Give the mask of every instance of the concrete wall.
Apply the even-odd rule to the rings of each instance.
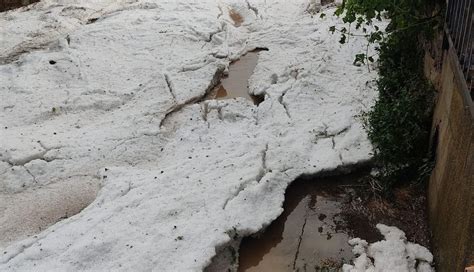
[[[427,54],[425,60],[425,72],[434,84],[438,92],[437,102],[434,114],[432,140],[436,150],[436,165],[430,179],[428,196],[430,221],[437,264],[437,271],[445,272],[463,271],[467,267],[474,264],[474,107],[468,92],[465,80],[460,73],[457,57],[450,45],[450,39],[445,36],[443,48],[431,50],[431,54]]]

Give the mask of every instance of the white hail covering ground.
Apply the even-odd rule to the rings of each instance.
[[[358,256],[353,262],[353,265],[344,264],[343,268],[343,272],[365,272],[388,271],[425,272],[431,272],[435,270],[430,266],[433,260],[433,256],[427,248],[407,241],[404,232],[395,227],[391,227],[378,223],[377,228],[384,237],[384,240],[373,243],[369,245],[366,241],[359,238],[352,239],[348,242],[353,246],[353,253]]]
[[[315,173],[369,160],[371,148],[357,115],[372,103],[376,93],[367,84],[375,77],[366,68],[351,65],[354,55],[365,48],[365,42],[351,37],[349,45],[339,46],[337,36],[328,33],[328,26],[339,23],[332,15],[321,19],[308,13],[308,0],[188,1],[112,1],[46,0],[27,8],[0,14],[0,230],[0,271],[19,270],[52,271],[93,270],[119,270],[200,271],[210,263],[216,248],[229,242],[233,234],[246,235],[260,231],[280,214],[285,190],[289,183],[302,173]],[[200,101],[231,62],[256,47],[267,47],[269,51],[259,52],[259,62],[249,82],[251,92],[265,95],[265,101],[258,106],[244,99],[217,101]],[[232,8],[243,16],[245,22],[236,28],[227,14]],[[90,203],[80,214],[69,217]],[[65,219],[49,227],[45,227],[60,219]]]

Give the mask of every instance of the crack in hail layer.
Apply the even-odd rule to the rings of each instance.
[[[249,10],[253,11],[256,17],[258,17],[258,9],[256,7],[252,6],[248,0],[246,0],[246,3]]]
[[[167,119],[174,113],[177,112],[187,105],[192,104],[193,104],[200,101],[207,96],[220,81],[220,79],[224,70],[224,68],[218,68],[208,86],[205,90],[203,94],[193,97],[182,103],[181,104],[176,102],[176,98],[174,98],[175,102],[173,106],[172,106],[167,110],[165,115],[161,121],[159,127],[162,127]],[[171,93],[172,89],[170,86],[173,86],[172,83],[171,79],[167,78],[166,81],[170,91]],[[167,77],[169,76],[165,76],[165,78]],[[172,96],[174,97],[173,93]]]
[[[44,150],[40,152],[29,156],[23,159],[15,161],[9,160],[5,160],[5,162],[6,162],[12,166],[23,166],[31,161],[39,159],[40,160],[44,160],[43,157],[48,151],[49,150]]]
[[[261,155],[261,167],[259,172],[256,178],[257,182],[260,183],[260,182],[268,171],[266,164],[266,157],[268,150],[268,142],[265,146],[264,150],[262,150]]]
[[[23,166],[23,167],[29,175],[33,178],[33,182],[36,183],[37,183],[36,176],[31,173],[31,172],[27,167]]]
[[[277,101],[282,105],[285,110],[285,112],[288,118],[291,119],[291,115],[290,115],[287,103],[283,101],[283,99],[286,94],[288,90],[289,89],[285,90],[282,94],[278,99]]]
[[[229,202],[236,198],[239,194],[247,188],[247,184],[248,184],[252,181],[248,181],[248,182],[241,183],[236,191],[232,196],[225,200],[224,204],[222,208],[224,210],[225,210]]]
[[[223,32],[225,32],[225,30],[223,26],[221,26],[215,31],[213,31],[209,33],[209,37],[205,41],[209,43],[210,42],[211,42],[214,36]]]
[[[218,5],[219,12],[217,16],[217,20],[218,19],[223,15],[223,10],[221,6],[222,5]]]
[[[330,133],[328,131],[329,126],[325,123],[323,121],[323,125],[324,127],[322,132],[318,132],[316,135],[316,140],[321,139],[331,138],[332,143],[332,147],[334,150],[335,146],[335,137],[336,137],[345,133],[349,130],[351,126],[350,125],[345,127],[342,129],[336,132]]]
[[[173,98],[173,100],[176,104],[176,98],[175,94],[173,90],[172,84],[171,82],[168,74],[164,74],[164,76],[168,89],[169,92]]]
[[[259,184],[265,175],[265,174],[269,172],[266,165],[266,158],[268,150],[268,143],[267,143],[261,153],[261,166],[259,172],[256,177],[255,180]],[[235,193],[224,202],[223,209],[225,210],[227,206],[228,203],[234,199],[239,196],[239,194],[247,188],[247,185],[254,181],[254,180],[249,180],[251,181],[241,183]]]
[[[205,102],[201,104],[201,112],[203,120],[207,122],[207,116],[209,112],[208,105],[209,104]]]
[[[15,166],[24,166],[29,163],[35,160],[42,160],[48,162],[58,159],[54,157],[46,158],[45,157],[48,152],[52,150],[60,149],[62,147],[57,147],[49,148],[40,142],[42,141],[37,141],[37,142],[43,150],[40,152],[33,154],[22,159],[13,160],[11,159],[4,159],[0,160],[8,164],[12,167]]]

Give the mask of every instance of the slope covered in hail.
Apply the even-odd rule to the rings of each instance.
[[[266,226],[280,214],[286,186],[298,176],[365,162],[371,158],[371,148],[357,115],[371,104],[376,94],[369,84],[376,74],[352,65],[353,56],[365,47],[364,39],[352,38],[348,46],[339,45],[337,36],[328,32],[329,26],[342,24],[335,17],[311,15],[308,1],[212,1],[110,1],[45,0],[28,8],[1,14],[0,84],[0,207],[2,232],[0,270],[122,270],[199,271],[209,264],[218,247],[229,242],[235,234],[242,236],[254,233]],[[260,52],[257,66],[249,81],[250,92],[266,97],[258,106],[243,98],[224,100],[202,100],[228,68],[229,63],[255,48],[269,48]],[[28,238],[36,229],[27,228],[36,222],[23,223],[21,228],[10,222],[22,222],[22,213],[65,212],[65,202],[76,201],[85,207],[93,199],[92,203],[79,213],[63,220]],[[231,15],[236,13],[241,17],[237,25]],[[58,199],[48,201],[53,190]]]

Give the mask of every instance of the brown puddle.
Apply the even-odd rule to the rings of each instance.
[[[210,99],[215,99],[220,100],[241,97],[245,98],[251,101],[255,104],[258,104],[263,101],[263,97],[252,95],[249,92],[248,81],[254,70],[258,61],[258,52],[262,51],[267,49],[257,49],[247,53],[237,60],[230,64],[228,76],[221,78],[220,84],[213,90],[209,96]]]
[[[380,205],[379,200],[371,197],[370,189],[367,183],[359,183],[362,179],[366,178],[368,173],[364,171],[360,171],[351,174],[335,177],[301,178],[294,181],[288,188],[285,195],[284,211],[264,232],[255,237],[247,237],[242,240],[239,252],[239,266],[238,271],[257,271],[261,272],[272,271],[339,271],[343,263],[349,263],[353,256],[348,240],[354,237],[359,237],[373,243],[382,238],[375,228],[376,223],[382,223],[398,227],[406,232],[408,239],[426,246],[429,245],[429,232],[424,214],[425,196],[404,199],[405,204],[410,205],[415,202],[417,207],[416,211],[406,210],[403,204],[396,203],[389,207],[389,211],[382,211],[372,205]],[[415,218],[421,218],[416,220],[405,220],[400,218]]]
[[[317,181],[304,180],[296,180],[287,190],[285,196],[284,211],[265,231],[259,238],[244,238],[241,244],[240,250],[239,271],[292,271],[296,270],[307,271],[315,271],[316,267],[321,267],[338,265],[344,260],[349,261],[352,257],[351,249],[347,243],[350,238],[348,234],[338,230],[337,223],[343,219],[339,216],[342,208],[342,203],[347,196],[334,182],[334,178],[321,178]],[[343,183],[352,178],[351,175],[341,179],[338,183]]]

